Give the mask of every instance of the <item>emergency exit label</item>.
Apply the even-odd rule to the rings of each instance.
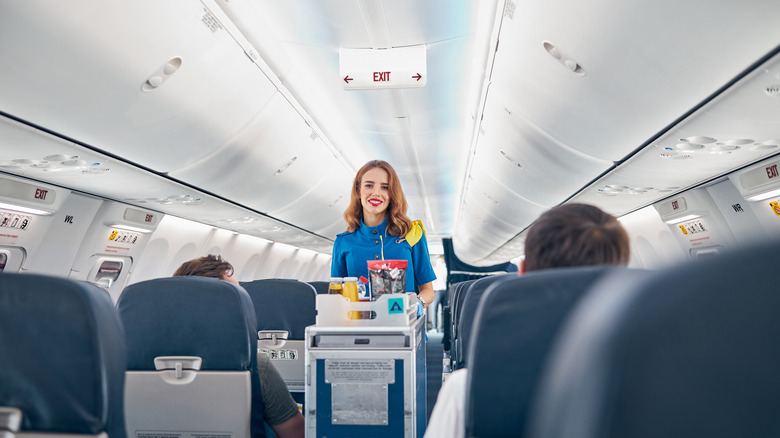
[[[409,88],[426,86],[427,80],[427,70],[426,47],[421,45],[408,47],[384,49],[351,49],[341,48],[339,52],[339,81],[345,90],[359,89]]]

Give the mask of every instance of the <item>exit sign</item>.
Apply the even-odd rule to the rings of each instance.
[[[339,81],[345,90],[424,87],[427,81],[427,68],[426,47],[423,45],[398,48],[384,49],[352,49],[340,48],[339,53]]]

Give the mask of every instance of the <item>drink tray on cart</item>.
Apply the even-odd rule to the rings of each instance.
[[[352,302],[340,295],[332,294],[325,294],[317,295],[316,300],[317,315],[316,320],[316,326],[329,326],[333,327],[342,326],[364,327],[379,326],[409,326],[415,324],[417,304],[415,295],[410,293],[382,294],[376,301],[370,301]],[[358,315],[365,319],[350,319]],[[374,317],[369,320],[368,315]]]

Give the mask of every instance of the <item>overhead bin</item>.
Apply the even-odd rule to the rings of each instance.
[[[540,130],[588,155],[612,161],[619,160],[699,103],[778,45],[778,30],[775,19],[780,11],[779,3],[762,3],[762,7],[735,8],[732,4],[698,0],[683,2],[654,2],[643,7],[617,7],[611,2],[532,2],[503,17],[500,40],[492,71],[490,93],[505,96],[521,114]],[[577,73],[568,68],[566,61],[580,65],[584,71]],[[706,23],[693,32],[690,27],[695,23]]]
[[[534,203],[553,206],[561,202],[574,192],[591,181],[594,175],[600,174],[611,167],[612,162],[583,154],[576,149],[577,144],[567,145],[539,129],[518,113],[517,108],[496,93],[489,97],[485,111],[485,120],[482,124],[481,135],[476,151],[472,173],[475,180],[481,180],[485,174],[505,184],[512,191]]]
[[[272,214],[283,220],[308,228],[319,228],[319,224],[328,224],[340,217],[348,202],[346,198],[336,199],[348,193],[354,175],[327,148],[300,116],[280,94],[276,94],[266,108],[242,130],[215,153],[186,168],[170,173],[173,177],[187,181],[213,193],[226,197],[258,211]]]
[[[201,2],[172,2],[161,4],[154,2],[112,3],[88,0],[79,3],[77,12],[72,4],[32,1],[0,6],[0,68],[3,72],[0,93],[3,97],[3,111],[30,122],[158,171],[165,172],[198,160],[215,150],[237,132],[263,108],[276,89]],[[158,86],[149,88],[150,81]]]

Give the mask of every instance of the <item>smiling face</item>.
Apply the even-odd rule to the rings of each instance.
[[[371,169],[364,174],[360,183],[360,199],[363,210],[363,220],[367,226],[375,226],[380,224],[384,219],[390,200],[389,180],[388,173],[383,169],[377,167]]]

